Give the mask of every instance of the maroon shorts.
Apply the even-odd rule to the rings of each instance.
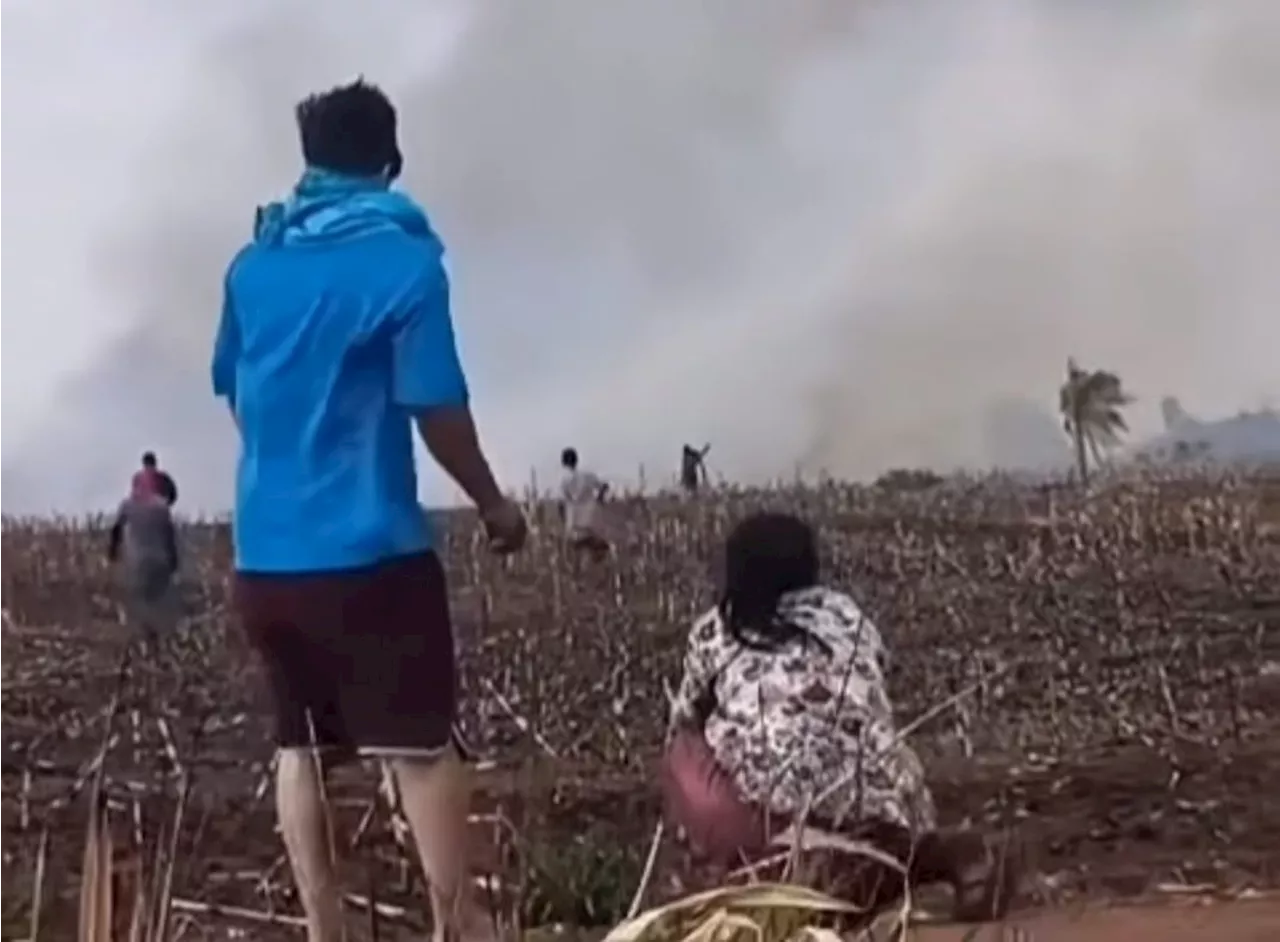
[[[243,628],[264,666],[275,710],[277,744],[283,748],[315,745],[364,754],[433,754],[456,742],[457,684],[453,634],[442,565],[433,552],[391,559],[367,568],[307,574],[237,573],[234,599]]]

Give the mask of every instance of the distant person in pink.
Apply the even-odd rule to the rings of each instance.
[[[132,476],[130,492],[135,498],[144,494],[150,494],[160,497],[171,507],[177,501],[177,488],[172,476],[159,468],[157,458],[154,452],[149,451],[144,453],[141,459],[141,468]]]
[[[110,532],[107,556],[110,564],[122,563],[127,619],[130,625],[140,631],[147,644],[154,647],[174,621],[172,589],[179,562],[177,536],[170,509],[171,501],[160,471],[144,466],[143,470],[134,475],[129,496],[120,503]]]

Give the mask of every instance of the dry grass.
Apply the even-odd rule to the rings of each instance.
[[[489,838],[496,908],[535,923],[611,924],[629,910],[658,810],[646,774],[666,728],[664,684],[675,679],[687,621],[708,603],[715,549],[730,522],[753,507],[784,505],[820,523],[835,579],[851,588],[884,626],[894,655],[890,684],[904,721],[928,716],[915,733],[947,819],[1021,828],[1041,851],[1041,894],[1056,899],[1080,892],[1137,892],[1157,882],[1236,884],[1274,881],[1280,864],[1280,720],[1280,475],[1188,474],[1115,480],[1090,497],[998,479],[950,479],[930,490],[907,492],[844,485],[720,491],[690,503],[673,497],[621,500],[618,555],[600,566],[566,556],[545,507],[533,507],[536,534],[530,552],[509,561],[493,558],[467,514],[446,520],[445,546],[463,649],[469,731],[490,760],[478,826]],[[145,889],[147,914],[167,892],[170,936],[222,919],[259,920],[252,933],[287,932],[293,904],[265,796],[270,751],[250,658],[227,620],[228,550],[225,528],[204,524],[187,527],[183,629],[155,661],[126,660],[100,523],[4,521],[3,542],[4,937],[30,935],[37,882],[41,937],[58,938],[75,925],[89,809],[108,810],[117,872]],[[348,773],[335,779],[331,798],[354,908],[410,925],[423,921],[392,817],[370,781]],[[657,863],[651,894],[666,896],[686,863],[664,852]],[[136,906],[122,902],[114,916],[123,931]]]

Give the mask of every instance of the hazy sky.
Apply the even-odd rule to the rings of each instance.
[[[1274,0],[702,0],[381,1],[231,0],[199,5],[159,0],[3,0],[3,77],[3,505],[6,512],[110,506],[143,448],[154,448],[179,479],[185,509],[228,507],[236,445],[228,417],[209,394],[207,362],[225,263],[248,234],[255,205],[285,193],[299,169],[291,105],[307,92],[365,73],[399,102],[407,187],[424,201],[450,249],[458,329],[486,444],[509,484],[548,478],[565,443],[606,474],[666,479],[684,441],[713,443],[712,470],[744,479],[791,473],[798,463],[863,476],[895,464],[970,465],[1045,458],[1044,427],[1067,356],[1118,370],[1141,398],[1134,422],[1150,430],[1166,391],[1205,416],[1255,404],[1280,388],[1280,4]],[[435,472],[424,475],[428,498],[452,493]]]

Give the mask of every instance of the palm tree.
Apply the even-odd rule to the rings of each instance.
[[[1059,407],[1065,432],[1072,438],[1079,479],[1084,486],[1088,483],[1090,456],[1096,466],[1100,464],[1106,451],[1118,445],[1128,427],[1121,409],[1133,401],[1124,388],[1118,374],[1103,370],[1092,371],[1081,369],[1072,357],[1068,362],[1067,379],[1060,388]]]

